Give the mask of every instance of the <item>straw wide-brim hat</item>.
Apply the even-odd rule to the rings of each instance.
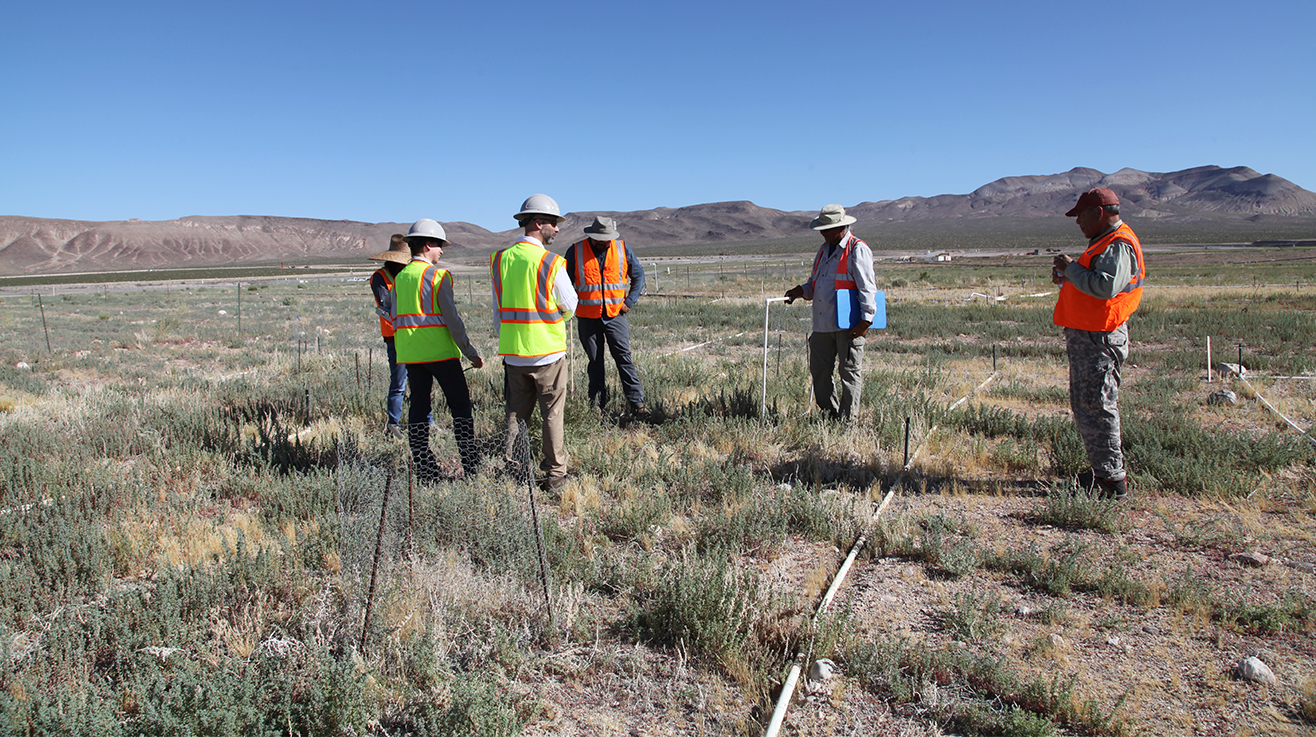
[[[599,241],[609,241],[619,239],[619,233],[615,222],[612,218],[604,216],[596,216],[592,224],[584,228],[583,231],[587,238]]]
[[[822,208],[818,217],[813,220],[810,227],[816,231],[820,231],[849,225],[858,222],[856,218],[846,215],[844,208],[838,204],[829,204]]]
[[[378,253],[369,257],[369,260],[376,261],[382,261],[398,263],[404,265],[410,262],[412,258],[410,248],[402,234],[394,234],[391,238],[390,248],[386,251]]]

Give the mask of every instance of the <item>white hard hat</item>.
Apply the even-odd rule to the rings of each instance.
[[[514,217],[519,222],[530,216],[537,215],[545,215],[554,217],[559,224],[566,219],[561,216],[559,207],[554,199],[544,194],[534,194],[525,200],[520,211]]]
[[[407,235],[408,240],[420,237],[436,239],[446,244],[450,243],[443,228],[439,223],[431,219],[422,219],[415,222],[411,227]]]

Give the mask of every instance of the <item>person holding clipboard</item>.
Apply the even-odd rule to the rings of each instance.
[[[852,234],[849,227],[857,219],[847,215],[841,205],[825,205],[811,224],[812,229],[820,232],[824,240],[818,251],[808,281],[793,287],[785,293],[788,305],[796,299],[813,301],[812,332],[809,338],[809,365],[817,405],[831,418],[847,421],[852,417],[859,403],[862,389],[862,363],[867,331],[872,327],[885,328],[884,294],[876,290],[872,253],[869,245]],[[833,371],[838,371],[841,385],[838,398],[833,377]]]

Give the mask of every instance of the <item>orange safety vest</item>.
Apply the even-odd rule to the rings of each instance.
[[[857,290],[858,286],[848,271],[849,258],[852,246],[856,243],[863,243],[854,234],[849,234],[845,244],[842,255],[838,263],[835,285],[837,290],[846,289]],[[810,284],[813,285],[817,278],[818,267],[823,257],[824,249],[820,248],[817,254],[811,271]]]
[[[1118,240],[1132,244],[1137,262],[1135,272],[1129,283],[1121,292],[1106,300],[1096,298],[1082,292],[1069,281],[1062,285],[1052,320],[1058,326],[1096,332],[1108,332],[1120,326],[1135,312],[1140,302],[1145,274],[1145,263],[1139,240],[1127,224],[1122,223],[1117,228],[1090,245],[1076,262],[1087,269],[1095,257],[1105,252],[1110,245]]]
[[[629,281],[628,263],[625,257],[625,244],[623,240],[609,240],[607,249],[602,259],[595,258],[591,243],[586,239],[572,245],[575,250],[575,273],[571,275],[578,297],[578,305],[575,313],[577,317],[591,318],[614,317],[620,313]]]
[[[392,321],[384,316],[380,316],[380,327],[382,338],[392,338],[395,334],[395,330]],[[381,268],[375,273],[383,278],[388,288],[391,292],[395,290],[395,284],[392,276],[385,268]],[[384,307],[377,299],[377,306]],[[394,299],[397,299],[395,294]]]

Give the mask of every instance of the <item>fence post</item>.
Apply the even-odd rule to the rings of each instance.
[[[40,294],[37,294],[38,298],[41,317],[42,317],[43,329],[47,345],[48,353],[53,353],[50,342],[48,329],[44,312],[44,305]]]
[[[383,501],[381,505],[381,511],[372,567],[372,571],[363,623],[360,646],[360,650],[364,652],[373,603],[373,599],[376,589],[376,583],[383,538],[386,515],[392,478],[392,468],[387,473]]]

